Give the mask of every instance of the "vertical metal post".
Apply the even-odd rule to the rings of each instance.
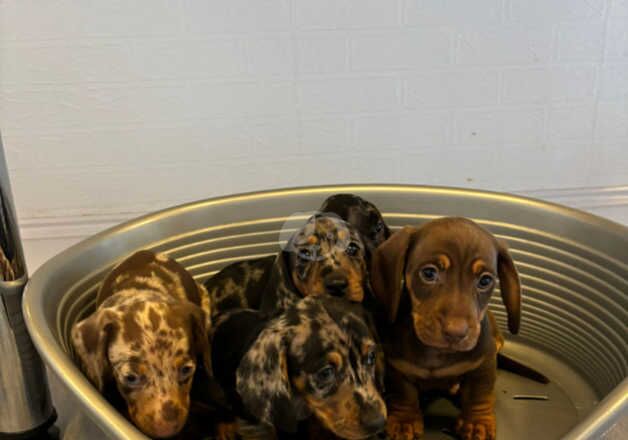
[[[8,172],[0,136],[0,439],[30,439],[41,435],[54,423],[56,416],[51,400],[44,366],[30,339],[24,323],[21,304],[23,291],[28,278],[13,204]]]

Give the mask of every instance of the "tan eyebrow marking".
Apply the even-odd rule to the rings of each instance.
[[[335,352],[330,352],[327,356],[328,361],[335,366],[338,371],[342,366],[342,357],[340,353],[333,351]]]
[[[481,273],[485,270],[486,266],[483,260],[481,259],[476,259],[472,264],[471,268],[474,275],[477,275]]]
[[[343,229],[339,229],[337,234],[339,240],[346,240],[349,236],[348,231],[347,231]]]
[[[439,266],[441,270],[447,270],[451,266],[451,262],[449,258],[445,255],[441,254],[437,256],[437,261]]]

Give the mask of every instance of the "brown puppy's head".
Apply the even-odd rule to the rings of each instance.
[[[368,283],[367,270],[364,245],[356,229],[332,213],[313,215],[303,227],[292,236],[283,252],[290,272],[291,281],[302,296],[317,295],[325,293],[332,296],[343,297],[355,302],[361,302],[364,297],[365,283]]]
[[[462,218],[442,218],[427,223],[419,228],[406,227],[392,235],[374,254],[371,272],[372,284],[376,297],[385,307],[390,321],[394,323],[399,312],[399,305],[404,295],[408,296],[415,334],[423,344],[452,351],[469,351],[476,345],[489,300],[498,278],[502,297],[507,310],[509,331],[514,334],[518,332],[520,316],[520,282],[511,257],[506,247],[488,232],[470,220]]]
[[[367,255],[367,259],[369,259],[373,251],[390,236],[390,231],[383,218],[379,210],[370,202],[360,197],[353,194],[336,194],[327,198],[321,206],[320,211],[325,212],[334,213],[353,226],[357,229],[366,247]]]
[[[260,421],[271,424],[283,431],[294,432],[299,421],[313,415],[328,429],[341,438],[358,439],[369,437],[384,429],[387,413],[382,396],[383,354],[362,307],[342,299],[324,296],[305,298],[276,319],[269,323],[243,358],[236,373],[237,390],[246,408]]]
[[[121,276],[120,271],[114,270],[102,285],[109,287],[119,279],[126,287],[112,295],[101,295],[106,298],[93,314],[73,326],[71,336],[73,349],[83,371],[101,393],[109,388],[112,383],[126,403],[126,410],[131,421],[146,434],[154,438],[169,437],[178,433],[186,422],[190,403],[189,394],[194,373],[201,362],[207,373],[211,372],[211,354],[207,337],[208,318],[201,308],[190,302],[176,298],[176,294],[163,293],[177,284],[171,284],[176,277],[163,282],[158,277],[136,276]]]

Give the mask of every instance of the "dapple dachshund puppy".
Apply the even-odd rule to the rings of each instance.
[[[273,290],[278,286],[289,286],[290,291],[296,289],[289,277],[290,270],[276,254],[270,256],[232,263],[207,280],[205,284],[216,304],[215,312],[236,308],[247,308],[259,309],[263,292]],[[364,256],[368,267],[371,255],[374,249],[390,236],[390,231],[377,208],[371,203],[354,194],[335,194],[325,200],[319,210],[326,218],[330,214],[335,214],[348,223],[359,235],[364,246]],[[279,253],[285,261],[287,253]],[[300,294],[306,295],[307,291]]]
[[[487,306],[498,278],[502,298],[507,310],[509,331],[514,334],[518,332],[520,317],[520,282],[512,259],[505,245],[474,222],[461,218],[441,218],[427,223],[420,228],[406,227],[397,232],[374,252],[372,264],[372,287],[385,315],[379,328],[386,356],[389,399],[387,432],[392,439],[415,439],[423,433],[423,421],[419,400],[420,392],[437,387],[459,393],[461,410],[456,426],[457,433],[464,439],[494,439],[496,434],[494,385],[496,377],[496,354],[504,341]]]
[[[93,385],[114,403],[119,402],[132,422],[147,435],[158,438],[171,437],[182,429],[186,421],[190,405],[190,390],[195,371],[202,366],[207,374],[211,374],[211,355],[207,334],[210,327],[211,308],[208,295],[204,287],[197,283],[185,269],[167,256],[149,251],[139,251],[129,257],[111,271],[102,284],[97,295],[96,310],[92,315],[74,325],[71,334],[71,343],[81,368]]]
[[[258,429],[266,427],[266,436],[257,434],[256,438],[281,436],[295,432],[300,421],[314,418],[325,428],[341,438],[352,439],[366,438],[384,430],[387,412],[380,393],[383,385],[383,354],[370,319],[360,304],[326,295],[306,297],[287,307],[281,314],[269,319],[259,311],[247,310],[230,311],[218,318],[213,337],[212,348],[215,377],[225,390],[228,397],[234,404],[237,414],[247,419]]]
[[[264,272],[255,262],[245,262],[239,265],[239,269],[246,267],[248,271],[242,285],[227,276],[233,272],[233,266],[229,266],[215,277],[208,280],[206,284],[215,303],[217,312],[234,308],[252,308],[270,314],[280,311],[305,296],[322,294],[343,297],[355,302],[362,302],[369,283],[365,254],[366,249],[357,230],[334,214],[324,213],[313,215],[302,228],[291,237],[282,251],[274,257],[269,271]]]

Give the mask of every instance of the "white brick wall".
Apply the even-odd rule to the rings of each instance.
[[[332,29],[385,28],[397,26],[399,22],[399,14],[398,9],[400,0],[319,0],[315,1],[305,0],[293,0],[295,28],[300,30],[309,29],[325,30]]]
[[[494,106],[499,103],[499,71],[495,69],[460,68],[450,70],[416,74],[404,80],[404,102],[407,107],[415,109],[420,108],[444,108],[457,109],[465,107]]]
[[[398,182],[465,186],[520,192],[548,189],[623,186],[628,185],[628,2],[624,0],[269,0],[140,0],[134,1],[0,0],[0,126],[11,171],[19,214],[26,224],[37,218],[134,213],[214,195],[294,185],[353,182]]]

